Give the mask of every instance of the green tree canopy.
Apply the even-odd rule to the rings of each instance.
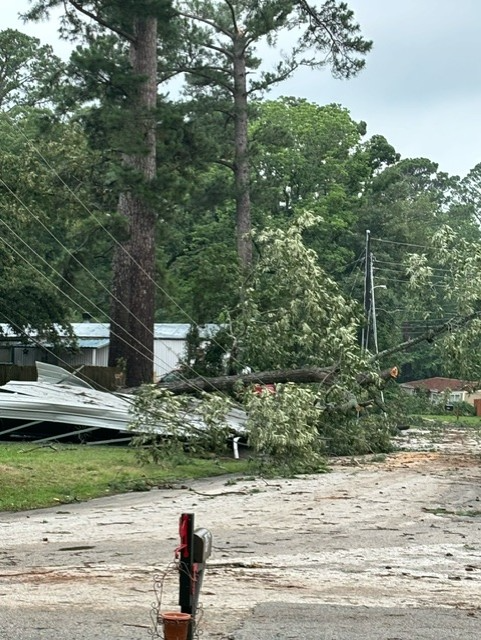
[[[51,45],[42,45],[39,40],[13,29],[0,30],[0,109],[5,110],[21,106],[39,106],[44,103],[51,101],[54,88],[63,79],[65,71],[65,64],[54,54]]]
[[[90,150],[81,128],[73,122],[55,122],[50,111],[31,109],[0,116],[0,126],[3,143],[0,158],[2,169],[0,184],[1,211],[2,293],[4,322],[9,322],[9,316],[20,327],[29,326],[46,329],[48,322],[64,324],[69,320],[78,319],[84,310],[101,319],[107,296],[109,238],[106,231],[115,229],[116,215],[108,210],[108,197],[96,171],[100,158]],[[16,305],[8,303],[16,299]]]
[[[217,160],[232,168],[234,180],[235,211],[237,248],[240,263],[245,272],[252,264],[250,181],[248,128],[250,100],[293,74],[299,66],[308,66],[315,69],[330,68],[335,76],[347,78],[357,74],[363,67],[372,43],[363,38],[353,13],[345,2],[327,0],[318,8],[305,0],[268,0],[260,3],[249,0],[213,0],[205,3],[194,0],[179,0],[174,5],[181,22],[181,31],[187,46],[181,50],[176,69],[186,75],[190,88],[190,93],[201,98],[202,107],[210,106],[208,120],[212,120],[212,108],[223,115],[231,140],[231,149]],[[262,44],[276,50],[277,60],[272,69],[264,68],[257,48]],[[295,34],[291,50],[282,54],[277,47],[278,39]]]

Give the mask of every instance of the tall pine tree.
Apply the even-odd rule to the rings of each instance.
[[[159,33],[165,32],[172,17],[170,0],[36,0],[25,18],[35,20],[47,18],[51,10],[63,6],[64,11],[61,21],[61,34],[66,38],[83,41],[88,46],[83,52],[78,49],[74,56],[85,93],[85,100],[96,98],[111,107],[110,111],[101,111],[101,118],[111,132],[116,132],[117,152],[121,162],[119,185],[118,211],[125,220],[126,235],[116,249],[113,264],[110,349],[109,364],[125,363],[127,384],[132,386],[151,381],[153,373],[153,332],[155,301],[155,230],[157,217],[154,202],[156,167],[157,94]]]
[[[241,267],[247,271],[252,261],[249,149],[248,130],[249,114],[248,110],[249,98],[261,94],[272,86],[288,78],[302,65],[317,69],[328,66],[334,75],[341,78],[348,78],[357,74],[365,64],[364,58],[373,44],[361,36],[360,28],[346,2],[326,0],[319,8],[305,0],[179,0],[173,3],[183,23],[184,41],[189,45],[184,49],[177,69],[187,74],[193,94],[204,97],[209,94],[217,101],[217,109],[228,113],[233,126],[231,167],[233,171],[236,212],[237,251]],[[261,46],[275,48],[279,39],[287,36],[293,43],[289,53],[278,52],[273,56],[279,60],[270,71],[264,68],[255,47]]]

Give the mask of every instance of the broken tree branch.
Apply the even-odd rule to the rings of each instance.
[[[158,383],[159,387],[167,390],[176,395],[183,394],[194,394],[200,391],[211,392],[233,393],[236,386],[240,384],[247,386],[252,385],[260,385],[290,383],[302,384],[317,383],[328,387],[333,385],[337,379],[338,367],[327,367],[323,368],[311,367],[302,369],[277,370],[238,375],[207,378],[196,378],[173,382]],[[379,373],[366,372],[358,375],[356,380],[359,385],[365,387],[376,383],[380,380],[385,381],[397,377],[398,371],[395,366]]]
[[[316,383],[330,388],[338,379],[339,369],[336,365],[329,367],[314,367],[299,369],[277,370],[239,375],[188,379],[181,381],[159,383],[159,387],[167,390],[176,395],[183,394],[194,394],[201,391],[208,392],[219,392],[232,394],[236,386],[240,384],[247,386],[289,383],[302,384]],[[380,352],[370,358],[369,363],[374,364],[391,355],[405,351],[425,341],[432,342],[436,337],[448,332],[460,329],[481,316],[481,312],[474,312],[466,316],[461,316],[430,329],[420,336],[410,339],[395,346]],[[395,366],[377,373],[373,371],[360,373],[356,377],[356,381],[359,386],[366,387],[373,385],[382,386],[386,381],[397,378],[399,373],[398,368]]]
[[[194,378],[176,382],[160,383],[158,386],[175,394],[194,393],[201,391],[210,392],[224,392],[231,393],[238,384],[249,385],[264,384],[271,384],[293,382],[298,384],[315,382],[329,385],[333,383],[336,375],[335,367],[319,368],[314,367],[305,369],[283,370],[277,370],[237,375],[206,378]]]
[[[473,320],[480,317],[481,313],[477,311],[465,316],[454,318],[436,327],[431,328],[420,336],[408,340],[393,347],[380,352],[372,357],[370,360],[371,363],[375,363],[381,359],[399,352],[407,351],[412,347],[425,341],[429,342],[433,342],[436,337],[448,332],[456,331],[467,325]]]

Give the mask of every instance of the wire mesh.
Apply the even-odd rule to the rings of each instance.
[[[162,570],[158,570],[154,573],[153,580],[154,601],[151,606],[151,620],[150,635],[153,640],[159,639],[164,640],[164,636],[162,620],[162,614],[167,611],[166,607],[171,611],[175,611],[178,606],[177,602],[179,590],[179,575],[182,570],[179,561],[173,561]],[[201,624],[204,616],[204,612],[202,604],[198,604],[196,610],[192,612],[193,637],[199,639],[202,635]],[[189,574],[191,580],[195,581],[196,575]]]

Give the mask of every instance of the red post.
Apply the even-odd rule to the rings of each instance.
[[[187,613],[192,616],[188,634],[187,640],[192,640],[194,628],[196,612],[193,605],[194,601],[195,586],[194,563],[194,514],[182,514],[180,518],[179,529],[180,541],[180,545],[178,549],[180,558],[179,574],[179,603],[182,613]]]

